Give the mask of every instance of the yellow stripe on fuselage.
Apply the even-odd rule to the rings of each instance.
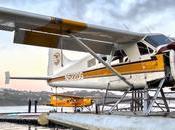
[[[163,54],[158,54],[160,55],[156,55],[156,59],[147,60],[143,61],[133,62],[117,65],[113,65],[112,67],[121,74],[123,75],[126,74],[133,74],[140,73],[157,72],[164,71],[164,61]],[[104,67],[105,68],[100,68],[93,70],[86,71],[82,73],[84,79],[91,78],[102,77],[111,76],[113,75],[112,72],[108,69]],[[65,79],[65,77],[63,76],[59,76],[61,77],[58,77],[48,80],[49,83],[54,82],[60,81],[64,81]]]

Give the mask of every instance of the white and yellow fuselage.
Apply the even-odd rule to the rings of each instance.
[[[100,63],[99,63],[94,66],[90,67],[89,68],[87,64],[89,60],[93,58],[92,56],[89,56],[80,61],[71,64],[64,69],[64,66],[57,74],[53,75],[51,79],[48,80],[48,84],[51,86],[58,87],[81,88],[92,89],[106,89],[108,84],[109,82],[110,84],[109,90],[126,90],[129,86],[112,73],[110,70],[105,67]],[[111,62],[111,66],[117,71],[127,80],[131,83],[133,84],[135,89],[140,89],[145,87],[145,85],[152,82],[165,77],[166,75],[166,68],[170,68],[170,72],[173,79],[174,79],[174,77],[173,73],[175,73],[174,68],[174,51],[170,51],[166,53],[170,54],[166,60],[165,53],[155,55],[155,57],[151,59],[148,59],[132,62],[119,63],[115,61]],[[165,61],[168,60],[168,65]],[[154,87],[154,84],[152,84],[152,87]]]

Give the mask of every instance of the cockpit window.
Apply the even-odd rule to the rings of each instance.
[[[137,44],[140,54],[143,55],[148,54],[153,52],[153,50],[145,45],[144,43],[140,42],[137,43]]]
[[[153,45],[155,47],[160,46],[158,45],[163,45],[171,42],[169,38],[163,35],[154,35],[150,36],[147,36],[144,40],[149,43]]]

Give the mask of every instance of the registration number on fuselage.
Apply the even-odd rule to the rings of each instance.
[[[83,79],[83,75],[82,72],[76,72],[72,73],[67,73],[65,76],[65,80],[79,80]]]

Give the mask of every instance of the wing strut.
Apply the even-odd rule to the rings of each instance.
[[[134,86],[133,84],[132,84],[128,81],[122,76],[121,77],[120,73],[117,72],[111,65],[106,62],[95,53],[92,49],[87,46],[79,39],[75,36],[73,35],[69,35],[78,42],[75,43],[77,43],[84,49],[92,55],[107,68],[118,77],[119,77],[119,79],[126,83],[129,87],[129,91],[130,90],[135,87]]]

